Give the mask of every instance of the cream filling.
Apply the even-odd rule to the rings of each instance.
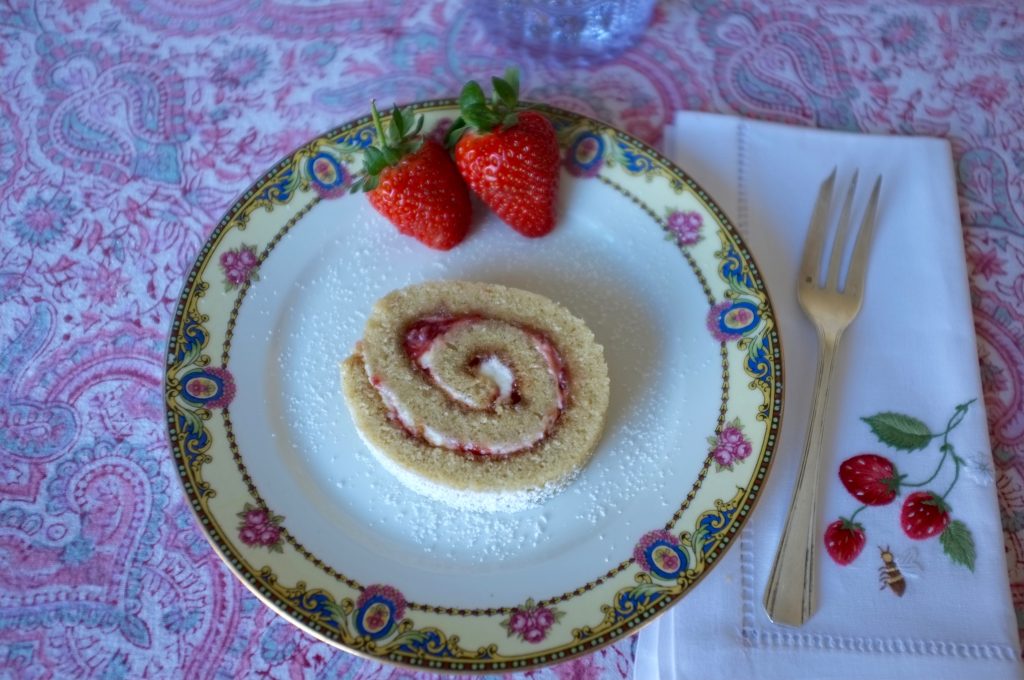
[[[407,431],[421,437],[433,446],[454,450],[463,450],[485,455],[505,455],[529,448],[542,439],[559,415],[559,409],[554,409],[544,418],[543,427],[539,433],[531,432],[519,439],[485,446],[476,442],[464,442],[444,434],[419,421],[415,417],[402,403],[392,391],[387,388],[386,384],[382,381],[375,387],[391,413]]]
[[[507,403],[511,397],[515,378],[510,367],[503,362],[496,356],[490,356],[481,362],[478,368],[478,372],[481,376],[485,377],[496,385],[498,392],[494,402],[503,403]]]
[[[491,399],[491,405],[501,403],[508,403],[511,397],[515,379],[512,369],[503,362],[499,357],[491,355],[482,361],[476,368],[477,374],[493,383],[496,391]],[[436,384],[444,390],[452,399],[472,408],[478,408],[478,404],[474,396],[460,391],[453,386],[441,379],[435,369],[436,349],[443,346],[442,335],[431,342],[429,348],[415,361],[419,366],[430,374]]]

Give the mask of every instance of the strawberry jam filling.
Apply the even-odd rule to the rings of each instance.
[[[438,338],[446,333],[458,324],[464,324],[480,320],[484,317],[476,315],[464,315],[460,316],[446,316],[430,317],[416,321],[407,329],[404,340],[404,347],[407,355],[415,361],[419,360],[433,345]]]
[[[386,379],[373,374],[371,381],[387,406],[392,420],[409,436],[449,450],[478,455],[506,455],[529,449],[545,439],[554,429],[568,401],[570,380],[566,363],[548,336],[538,330],[507,321],[492,319],[479,315],[439,315],[422,318],[407,326],[403,340],[403,348],[410,361],[429,383],[444,393],[457,412],[447,417],[458,417],[460,413],[481,412],[496,420],[530,406],[530,397],[522,391],[517,367],[501,348],[466,346],[465,356],[459,355],[459,382],[446,379],[452,367],[437,365],[451,362],[450,352],[456,338],[472,331],[475,325],[499,323],[521,333],[519,343],[537,353],[531,360],[541,380],[549,381],[545,398],[531,406],[541,411],[534,426],[516,435],[488,442],[457,438],[429,425],[402,402],[388,387]],[[463,381],[471,381],[473,389],[468,391]]]

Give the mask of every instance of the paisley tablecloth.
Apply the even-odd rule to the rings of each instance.
[[[161,386],[165,340],[176,296],[201,243],[236,196],[272,163],[311,136],[366,111],[369,98],[404,101],[452,95],[466,79],[499,73],[513,58],[520,64],[526,96],[607,120],[656,145],[676,109],[719,111],[826,128],[943,136],[953,140],[982,371],[1014,602],[1024,615],[1024,10],[1015,2],[918,2],[892,7],[856,0],[815,6],[796,0],[664,1],[640,44],[601,66],[571,71],[510,54],[455,2],[308,0],[68,0],[63,3],[0,1],[0,675],[7,677],[274,677],[417,678],[421,675],[359,659],[308,637],[268,610],[230,575],[195,526],[172,467],[163,419]],[[585,658],[525,675],[532,678],[622,678],[632,671],[630,639]]]

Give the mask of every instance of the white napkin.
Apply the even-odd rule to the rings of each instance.
[[[745,237],[766,280],[780,324],[785,364],[786,396],[781,442],[765,492],[739,542],[698,588],[639,635],[635,679],[736,678],[1021,678],[1017,628],[1010,596],[977,359],[951,149],[946,140],[837,133],[689,112],[679,114],[666,133],[666,152],[715,198]],[[859,204],[863,205],[876,174],[884,177],[863,309],[844,336],[833,377],[825,444],[819,539],[820,571],[819,611],[800,629],[772,625],[760,604],[791,496],[802,449],[813,386],[817,343],[813,327],[799,309],[795,295],[795,275],[818,187],[835,166],[839,167],[837,195],[844,195],[854,168],[860,168]],[[839,480],[840,463],[863,453],[875,453],[894,463],[907,482],[925,482],[940,463],[942,438],[931,439],[923,449],[907,453],[882,443],[863,418],[890,411],[919,419],[933,432],[943,432],[957,405],[975,399],[947,440],[964,463],[955,484],[952,460],[948,458],[936,478],[921,488],[906,487],[890,504],[867,507],[855,517],[866,535],[866,546],[852,563],[841,567],[825,552],[825,526],[862,505]],[[975,546],[973,571],[949,557],[939,536],[912,540],[901,526],[901,510],[910,493],[930,489],[941,495],[949,487],[950,518],[969,530]],[[905,577],[903,597],[879,581],[882,548],[889,547]]]

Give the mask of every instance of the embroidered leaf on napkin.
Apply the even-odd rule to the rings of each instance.
[[[974,571],[976,552],[973,536],[967,526],[961,520],[953,520],[940,536],[940,541],[946,554],[956,563],[962,564]]]
[[[916,418],[903,414],[892,412],[885,412],[862,418],[868,425],[881,442],[898,450],[911,451],[923,449],[927,446],[933,437],[927,425]]]

